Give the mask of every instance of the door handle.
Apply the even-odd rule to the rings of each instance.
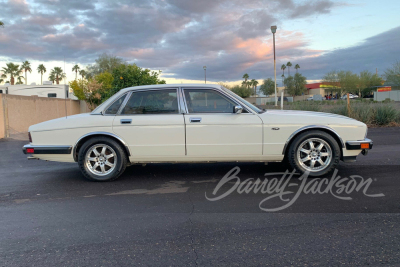
[[[121,124],[131,124],[132,120],[130,119],[122,119],[120,120]]]
[[[202,119],[203,118],[197,117],[192,117],[191,119],[190,117],[190,122],[193,123],[200,123]]]

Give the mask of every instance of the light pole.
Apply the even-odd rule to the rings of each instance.
[[[206,83],[206,66],[203,66],[203,68],[205,72],[205,85]]]
[[[276,72],[276,63],[275,46],[275,35],[277,28],[277,26],[271,26],[271,30],[273,34],[273,42],[274,58],[274,75],[275,91],[275,106],[277,106],[277,95]]]

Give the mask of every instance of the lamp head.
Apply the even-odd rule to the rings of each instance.
[[[277,26],[271,26],[271,31],[274,35],[275,32],[276,34]]]
[[[203,69],[206,70],[206,66],[203,66]]]

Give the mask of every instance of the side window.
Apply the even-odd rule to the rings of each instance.
[[[177,95],[177,91],[174,89],[164,89],[162,90],[153,90],[145,91],[133,92],[125,107],[122,110],[121,114],[179,114],[178,108]]]
[[[118,99],[112,104],[109,106],[105,112],[105,114],[116,115],[118,111],[124,100],[127,95],[128,94],[125,94]]]
[[[48,97],[50,98],[54,98],[58,96],[57,95],[56,93],[48,93]]]
[[[236,105],[233,101],[227,98],[221,94],[213,90],[197,89],[184,89],[185,96],[188,109],[189,113],[233,113]]]

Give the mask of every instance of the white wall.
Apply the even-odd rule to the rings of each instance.
[[[2,85],[0,88],[3,92],[1,93],[5,94],[7,93],[11,95],[32,96],[36,95],[40,97],[44,97],[48,98],[48,94],[56,94],[56,98],[60,98],[64,99],[66,97],[66,93],[69,89],[69,85]],[[69,93],[69,99],[78,99],[71,93]]]

